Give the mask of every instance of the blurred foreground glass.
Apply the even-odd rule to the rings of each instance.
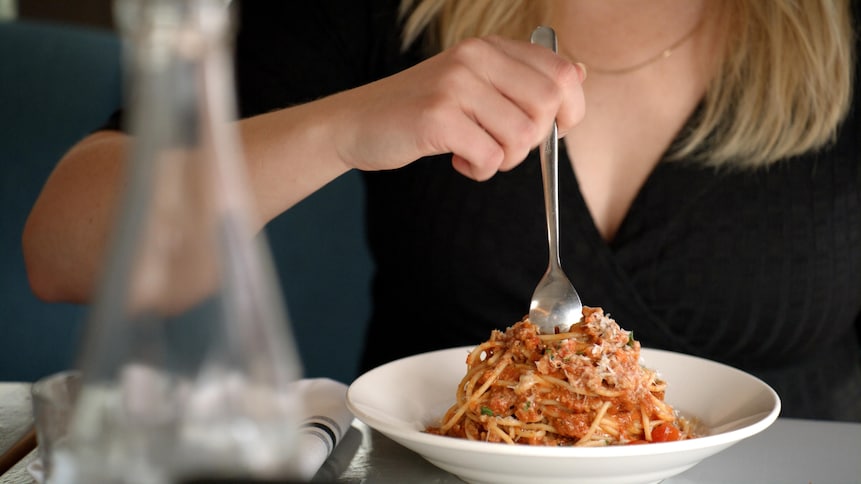
[[[88,323],[79,363],[83,373],[83,385],[72,424],[67,455],[55,462],[54,482],[97,483],[168,483],[196,477],[290,477],[287,464],[294,449],[300,400],[290,386],[302,375],[267,243],[254,229],[254,216],[235,118],[235,100],[231,53],[232,17],[223,0],[118,0],[114,6],[126,47],[128,83],[131,87],[126,120],[134,139],[128,162],[128,184],[98,296]]]
[[[58,449],[62,449],[67,439],[68,426],[73,414],[74,403],[78,395],[81,383],[81,375],[79,371],[69,370],[46,376],[34,382],[31,387],[32,405],[38,445],[38,465],[30,471],[38,472],[41,476],[40,482],[43,482],[52,475],[52,454]]]

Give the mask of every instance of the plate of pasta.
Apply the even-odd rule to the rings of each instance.
[[[502,330],[494,330],[488,340],[475,346],[454,348],[412,356],[388,363],[359,376],[348,388],[347,407],[360,420],[435,465],[470,483],[653,483],[681,473],[704,459],[764,430],[775,421],[781,408],[778,394],[760,379],[724,364],[689,355],[641,347],[635,339],[599,308],[584,307],[583,319],[565,331],[550,335],[541,334],[526,318]]]

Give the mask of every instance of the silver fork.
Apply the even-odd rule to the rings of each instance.
[[[548,233],[549,253],[549,266],[533,293],[529,313],[529,320],[538,327],[543,334],[554,334],[557,328],[564,331],[572,324],[578,322],[582,315],[582,303],[577,292],[561,267],[558,244],[559,231],[558,212],[558,134],[557,125],[554,120],[550,134],[541,148],[540,154]],[[531,43],[543,46],[557,53],[557,43],[555,31],[551,27],[539,26],[531,34]]]

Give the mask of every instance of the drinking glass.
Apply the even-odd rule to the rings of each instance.
[[[31,388],[32,402],[38,445],[37,449],[40,465],[34,466],[35,471],[41,475],[41,482],[50,482],[53,468],[54,456],[62,447],[67,435],[68,427],[81,384],[81,375],[79,370],[66,370],[46,376],[34,382]]]

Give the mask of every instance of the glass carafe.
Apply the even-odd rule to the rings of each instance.
[[[128,90],[126,119],[133,140],[126,166],[128,175],[124,201],[102,276],[102,284],[87,324],[79,362],[84,380],[66,450],[61,454],[54,482],[99,483],[167,483],[200,476],[263,478],[290,477],[286,466],[293,452],[300,402],[290,387],[302,374],[266,240],[255,229],[253,209],[235,116],[232,52],[233,18],[224,0],[118,0],[114,7],[125,43]]]

